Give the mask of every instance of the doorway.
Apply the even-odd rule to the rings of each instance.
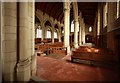
[[[92,36],[88,34],[88,35],[85,36],[85,42],[88,43],[92,43]]]

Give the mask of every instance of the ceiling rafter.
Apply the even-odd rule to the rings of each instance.
[[[61,22],[64,22],[64,17],[63,6],[63,2],[36,2],[35,5],[36,3],[35,7],[39,9],[45,13],[47,13],[47,14],[55,19],[56,19]],[[78,2],[78,11],[81,11],[82,13],[83,18],[85,19],[85,23],[88,24],[93,24],[94,22],[94,21],[96,14],[98,2],[89,2],[91,3],[87,2]],[[73,18],[72,15],[73,17],[73,12],[71,9],[70,14],[71,20]]]
[[[53,4],[50,8],[50,12],[49,14],[51,17],[51,12],[56,4],[55,3],[54,1]]]
[[[46,10],[49,3],[47,1],[43,8],[43,13],[47,13]]]
[[[61,20],[60,21],[61,15],[63,19],[62,13],[63,14],[65,12],[61,11],[58,16],[59,17],[57,17],[60,22]]]
[[[62,16],[59,18],[58,16],[58,19],[60,22],[61,24],[61,19],[63,19],[64,15],[63,17],[63,13],[62,12],[59,16]]]
[[[56,11],[55,17],[58,18],[59,14],[62,10],[64,8],[60,7],[59,6],[57,13]]]
[[[54,16],[54,15],[57,10],[59,3],[57,2],[55,2],[54,8],[53,6],[51,13],[50,11],[50,16]]]

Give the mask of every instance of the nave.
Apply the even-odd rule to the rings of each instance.
[[[71,55],[64,56],[56,54],[57,58],[53,56],[53,57],[49,55],[43,56],[37,56],[37,70],[36,75],[39,80],[39,81],[43,81],[44,78],[44,81],[52,82],[57,81],[120,81],[119,79],[120,77],[120,69],[118,64],[112,56],[114,56],[114,53],[111,53],[113,52],[107,49],[104,49],[95,47],[87,46],[82,46],[75,50],[74,48],[73,50],[71,54]],[[75,59],[73,63],[72,57],[73,58]],[[36,80],[32,79],[35,81],[38,81]],[[74,53],[77,52],[79,53]],[[98,62],[97,64],[95,63]],[[41,79],[43,80],[40,80]]]
[[[70,60],[70,56],[67,56],[61,59],[57,59],[49,57],[45,57],[37,56],[37,71],[36,75],[39,79],[43,79],[47,81],[120,81],[120,72],[118,68],[112,66],[112,69],[111,67],[107,67],[106,69],[106,67],[94,66],[83,64],[71,63]]]
[[[100,81],[104,80],[106,81],[119,80],[120,60],[120,50],[119,52],[120,46],[120,1],[118,0],[114,2],[78,2],[78,0],[75,0],[75,2],[62,0],[64,2],[35,2],[35,0],[26,0],[29,2],[5,2],[3,0],[0,3],[0,11],[3,13],[0,13],[0,44],[1,65],[2,73],[2,82],[11,81],[9,82],[17,81],[26,82],[33,79],[31,77],[35,77],[39,79],[41,78],[45,80],[50,81],[74,80],[79,81],[83,80],[86,81],[92,80]],[[85,45],[87,43],[92,43],[93,45],[89,47]]]

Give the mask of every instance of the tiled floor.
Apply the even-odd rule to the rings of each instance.
[[[120,77],[118,69],[116,69],[113,65],[113,68],[112,69],[100,67],[91,66],[82,64],[72,63],[70,61],[70,56],[65,56],[65,57],[60,59],[56,59],[51,57],[45,57],[37,56],[37,76],[43,79],[50,81],[114,81],[119,80]]]

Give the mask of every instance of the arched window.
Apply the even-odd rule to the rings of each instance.
[[[71,23],[71,32],[74,32],[74,19]]]
[[[54,34],[54,38],[57,38],[57,31],[55,31]]]
[[[45,38],[51,38],[51,31],[49,27],[47,30],[47,36],[46,34],[47,37]]]
[[[37,26],[37,31],[36,38],[42,38],[42,30],[40,25]]]
[[[90,25],[89,29],[89,32],[92,32],[92,27]]]

